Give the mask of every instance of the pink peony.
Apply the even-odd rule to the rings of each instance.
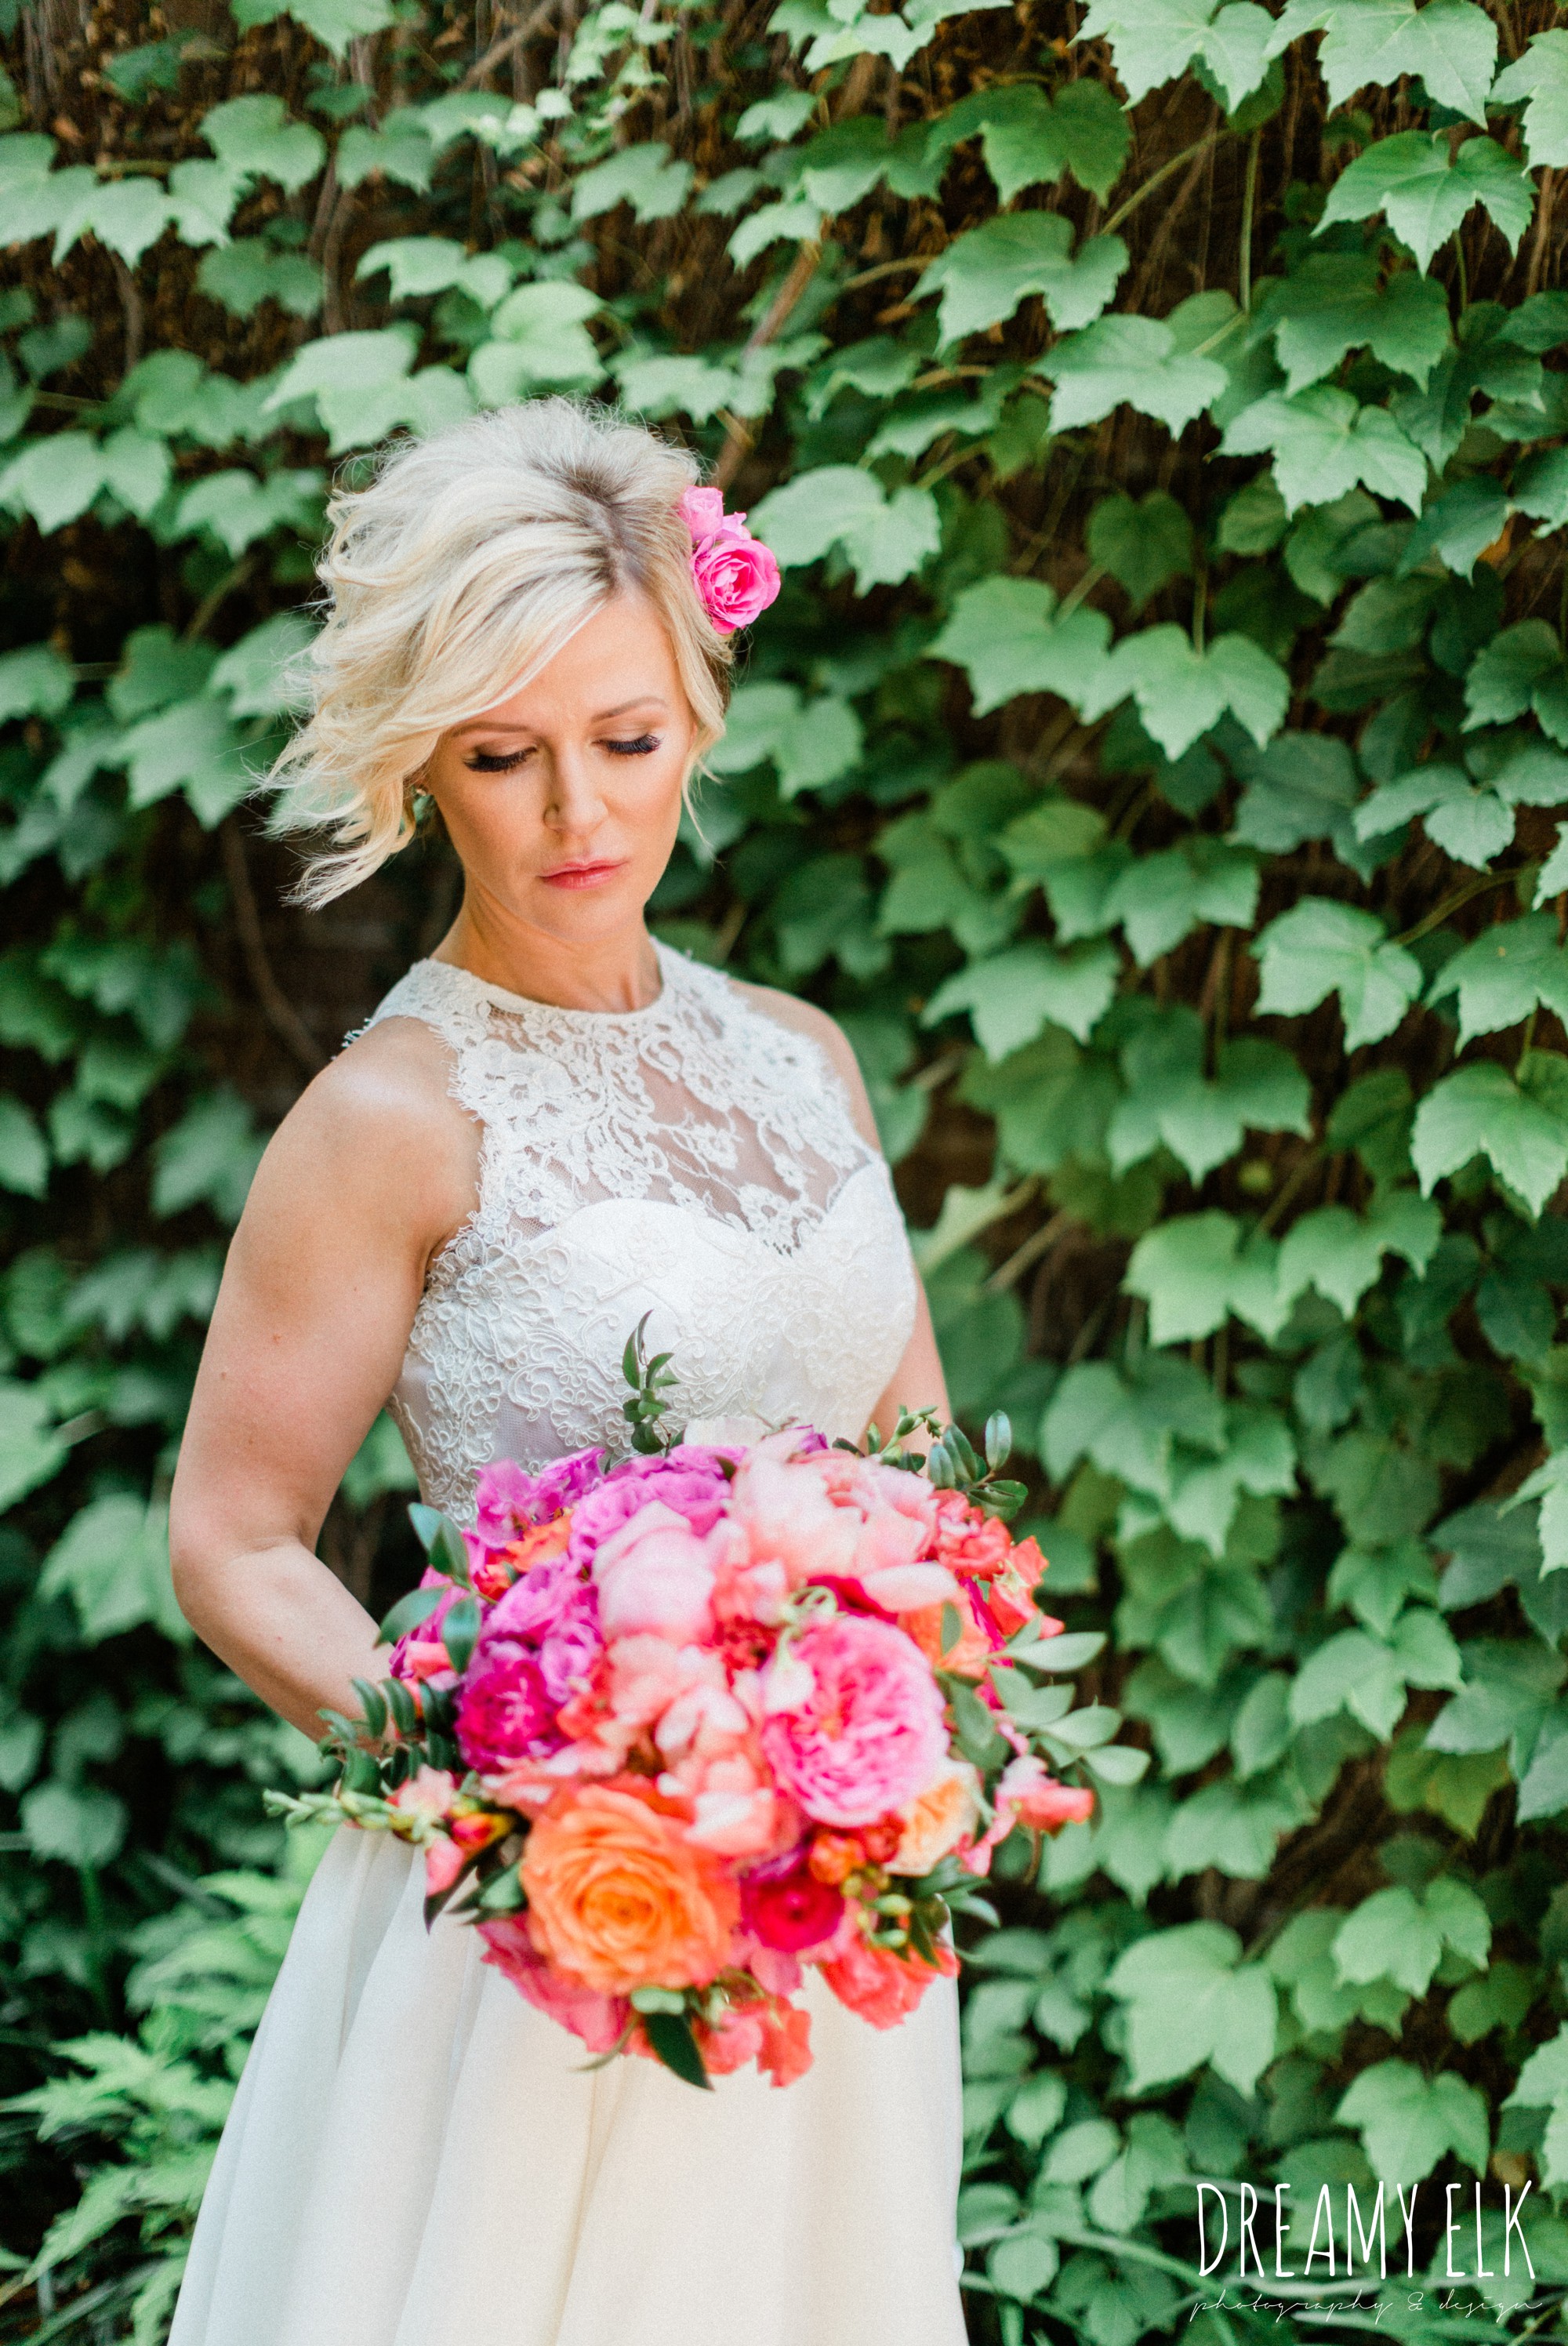
[[[778,565],[771,550],[748,532],[744,513],[725,515],[719,491],[697,488],[686,492],[677,506],[693,537],[691,572],[697,594],[716,631],[726,636],[750,623],[777,598],[781,585]]]
[[[920,1649],[901,1631],[887,1622],[861,1616],[840,1616],[807,1627],[792,1645],[789,1658],[804,1663],[813,1680],[809,1695],[770,1713],[762,1730],[763,1746],[779,1781],[813,1819],[832,1825],[869,1824],[918,1799],[948,1758],[943,1698]]]
[[[803,1851],[797,1849],[781,1858],[753,1868],[740,1878],[742,1925],[766,1947],[794,1954],[822,1944],[837,1932],[845,1904],[840,1892],[819,1881],[806,1864]]]
[[[535,1949],[523,1915],[478,1924],[486,1949],[482,1960],[497,1967],[535,2007],[577,2035],[593,2055],[607,2053],[616,2048],[632,2016],[630,2005],[622,1998],[599,1993],[547,1963]]]
[[[722,1452],[678,1445],[664,1456],[633,1460],[615,1469],[596,1488],[574,1505],[568,1554],[581,1572],[589,1568],[601,1543],[654,1499],[680,1516],[697,1537],[708,1535],[726,1506],[729,1486]]]
[[[647,1501],[616,1531],[599,1541],[592,1567],[598,1592],[599,1617],[607,1639],[643,1635],[657,1637],[677,1647],[702,1639],[711,1632],[714,1567],[704,1542],[693,1535],[686,1518],[660,1499]]]

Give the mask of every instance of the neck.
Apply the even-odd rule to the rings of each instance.
[[[508,992],[560,1008],[615,1013],[647,1007],[661,992],[662,976],[653,943],[641,916],[609,935],[576,944],[546,933],[489,903],[470,888],[455,921],[432,957],[459,966]]]

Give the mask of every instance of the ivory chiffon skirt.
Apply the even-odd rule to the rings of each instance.
[[[902,2028],[880,2033],[845,2010],[810,1976],[814,2068],[785,2090],[746,2070],[699,2094],[649,2062],[627,2057],[585,2074],[583,2047],[482,1963],[473,1931],[443,1918],[427,1933],[422,1918],[423,1869],[391,1838],[341,1828],[311,1883],[229,2118],[199,2222],[169,2346],[963,2346],[953,2239],[961,2133],[956,2000],[952,1982],[937,1982]]]

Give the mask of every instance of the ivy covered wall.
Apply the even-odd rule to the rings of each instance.
[[[1136,1748],[1060,1749],[1101,1795],[1095,1821],[1003,1853],[1004,1926],[978,1947],[967,2011],[969,2310],[977,2341],[1262,2341],[1280,2321],[1198,2276],[1194,2182],[1288,2188],[1284,2261],[1298,2275],[1327,2183],[1344,2271],[1343,2186],[1421,2188],[1399,2290],[1335,2323],[1410,2338],[1565,2335],[1568,2168],[1568,1235],[1559,1210],[1568,1160],[1567,299],[1554,216],[1568,151],[1568,36],[1543,0],[1142,0],[661,5],[401,0],[0,0],[0,2074],[9,2216],[0,2337],[158,2340],[215,2133],[309,1864],[262,1818],[260,1787],[309,1780],[315,1760],[188,1639],[169,1598],[163,1520],[169,1469],[223,1247],[269,1127],[455,905],[451,859],[431,838],[324,916],[294,914],[253,780],[290,721],[279,663],[301,638],[328,475],[383,438],[549,388],[614,399],[694,444],[784,565],[786,590],[750,645],[715,770],[655,904],[661,933],[708,961],[809,993],[840,1017],[861,1058],[927,1277],[960,1414],[1012,1413],[1061,1615],[1103,1643],[1091,1675]],[[349,1473],[322,1553],[367,1597],[412,1578],[401,1453],[383,1422]],[[1483,2214],[1456,2292],[1442,2231],[1448,2186]],[[1533,2283],[1503,2218],[1524,2187]]]

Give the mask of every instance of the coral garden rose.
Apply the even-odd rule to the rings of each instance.
[[[892,1871],[913,1877],[925,1874],[974,1830],[979,1816],[979,1780],[976,1770],[966,1761],[954,1760],[905,1812],[901,1840],[891,1862]]]
[[[792,1643],[788,1660],[809,1672],[810,1688],[788,1708],[773,1709],[762,1729],[763,1748],[780,1784],[813,1821],[849,1827],[871,1823],[890,1810],[904,1809],[929,1786],[948,1755],[942,1694],[918,1647],[894,1625],[863,1616],[838,1616],[807,1627]]]
[[[734,1882],[720,1862],[686,1841],[679,1819],[657,1810],[645,1792],[612,1784],[593,1784],[560,1794],[532,1829],[521,1866],[533,1943],[542,1955],[602,1994],[616,1995],[650,1984],[674,1988],[707,1984],[726,1963],[738,1907]]]
[[[937,1943],[935,1969],[917,1957],[904,1957],[857,1935],[840,1953],[820,1966],[822,1976],[840,2001],[872,2025],[884,2030],[897,2026],[917,2007],[928,1988],[938,1976],[955,1976],[959,1968],[957,1957],[944,1943]]]

